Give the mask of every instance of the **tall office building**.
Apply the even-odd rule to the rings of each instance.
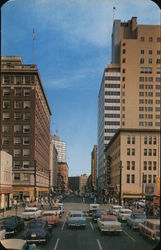
[[[147,25],[137,24],[137,18],[135,16],[127,22],[122,22],[119,20],[115,20],[113,25],[111,63],[113,65],[118,65],[118,74],[120,78],[120,94],[118,97],[118,105],[120,108],[120,125],[117,126],[124,129],[132,129],[147,130],[147,135],[149,129],[158,130],[160,129],[160,95],[161,68],[160,64],[161,60],[161,36],[160,31],[161,27],[158,25]],[[106,130],[103,132],[104,113],[106,108],[104,83],[101,86],[99,97],[99,105],[98,126],[98,183],[101,188],[105,188],[105,169],[103,165],[104,161],[104,146],[107,146],[110,141],[104,141]],[[111,101],[113,107],[116,99],[113,95]],[[113,119],[113,123],[114,125],[117,121],[116,115]],[[115,115],[115,111],[112,111],[113,115]],[[108,122],[110,121],[108,116]],[[112,138],[108,137],[109,140]]]
[[[97,159],[98,169],[98,186],[102,189],[104,188],[105,182],[105,165],[104,150],[117,130],[120,126],[120,66],[117,64],[111,64],[107,66],[107,67],[104,71],[104,72],[100,89],[98,99],[98,149],[97,153],[98,161]]]
[[[53,137],[52,135],[52,141],[56,149],[58,154],[57,158],[57,162],[64,162],[65,164],[66,160],[66,142],[61,140],[60,139],[58,136],[54,135]]]
[[[47,195],[49,186],[49,154],[50,132],[50,120],[51,112],[36,65],[24,65],[21,57],[13,56],[1,57],[2,62],[1,87],[1,108],[2,118],[1,122],[2,128],[1,132],[2,144],[2,149],[13,156],[13,196],[21,200],[26,197],[34,200],[34,188],[36,187],[36,196]],[[36,182],[34,179],[34,173],[36,176]],[[36,167],[34,171],[34,166]]]

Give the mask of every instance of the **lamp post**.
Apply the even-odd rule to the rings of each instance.
[[[122,204],[121,197],[122,189],[121,185],[122,187],[122,161],[120,161],[120,167],[119,168],[120,172],[120,176],[119,174],[120,178],[120,186],[119,199],[119,203],[120,207]]]
[[[34,160],[34,200],[36,203],[36,195],[37,197],[36,192],[36,184],[37,186],[36,179],[36,171],[37,173],[36,164],[36,160]]]
[[[142,199],[144,195],[143,194],[144,189],[143,191],[144,185],[144,171],[142,174]]]

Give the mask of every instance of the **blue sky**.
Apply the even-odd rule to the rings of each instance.
[[[51,134],[57,133],[67,144],[67,162],[69,166],[69,175],[72,176],[90,172],[91,162],[91,154],[94,144],[97,144],[97,110],[98,94],[104,68],[110,63],[111,49],[111,35],[113,19],[112,8],[116,6],[115,18],[124,21],[130,20],[132,16],[136,16],[138,23],[147,24],[160,24],[160,12],[157,6],[151,0],[79,0],[12,0],[4,5],[2,11],[2,55],[22,56],[24,64],[28,64],[32,63],[32,47],[33,43],[32,39],[33,27],[35,31],[35,38],[34,61],[38,68],[52,113],[51,122]]]

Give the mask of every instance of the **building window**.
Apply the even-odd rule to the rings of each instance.
[[[126,52],[126,50],[124,48],[122,52],[123,52],[124,55]]]
[[[21,144],[21,137],[14,137],[14,144],[16,145]]]
[[[9,131],[9,125],[4,124],[3,127],[3,131],[4,133],[8,133]]]
[[[160,64],[160,59],[157,59],[156,62],[156,64]]]
[[[130,150],[131,149],[127,148],[127,155],[130,155]]]
[[[159,42],[161,42],[161,37],[157,37],[157,42],[161,43]]]
[[[16,88],[15,91],[15,96],[21,96],[22,92],[21,88]]]
[[[141,50],[140,53],[143,54],[144,54],[144,50]]]
[[[157,155],[156,150],[157,149],[153,149],[153,156],[156,156]]]
[[[23,83],[23,79],[22,76],[16,76],[16,85],[21,85]]]
[[[135,183],[135,175],[133,173],[131,176],[131,183]]]
[[[152,162],[150,160],[148,163],[148,170],[152,170]]]
[[[22,113],[18,112],[15,112],[14,115],[14,120],[20,120],[22,117]]]
[[[140,37],[140,41],[143,42],[144,42],[144,37],[142,37],[144,36]]]
[[[147,183],[147,175],[143,175],[143,183]]]
[[[2,141],[3,143],[3,145],[8,145],[9,143],[9,138],[7,137],[3,137]]]
[[[144,62],[144,58],[140,58],[140,64],[143,64]]]
[[[23,149],[23,156],[26,157],[30,156],[30,149]]]
[[[128,136],[127,139],[127,144],[130,144],[130,136]]]
[[[147,170],[147,163],[148,162],[144,161],[144,170]]]
[[[127,170],[130,170],[130,161],[127,161]]]
[[[5,100],[4,102],[3,100],[3,108],[5,109],[9,109],[10,107],[10,101],[9,100]]]
[[[147,156],[147,149],[144,149],[144,156]]]
[[[16,157],[20,157],[21,155],[21,149],[14,149],[14,156]]]
[[[30,161],[23,161],[23,168],[30,168]]]
[[[24,120],[30,120],[31,114],[32,113],[26,112],[24,112]]]
[[[122,63],[125,63],[125,58],[123,58]]]
[[[153,183],[156,183],[156,175],[153,175]]]
[[[148,175],[148,183],[151,183],[152,179],[152,176],[150,175]]]
[[[135,149],[133,147],[132,152],[133,157],[135,154]]]
[[[135,161],[132,161],[132,170],[135,170]]]
[[[14,164],[14,169],[20,169],[21,167],[21,161],[20,160],[16,160],[12,163]]]
[[[152,58],[149,58],[149,64],[152,64]]]
[[[13,76],[5,75],[4,76],[4,84],[8,85],[9,84],[13,84],[14,82],[14,77]]]
[[[3,91],[3,96],[10,96],[10,89],[6,88],[4,88]]]
[[[152,144],[152,138],[153,137],[149,136],[149,144]]]
[[[30,108],[31,108],[31,101],[24,101],[24,107],[25,109]]]
[[[130,176],[131,175],[127,174],[127,183],[130,183]]]
[[[14,180],[20,180],[20,174],[19,173],[15,173],[14,176]]]
[[[152,156],[152,149],[149,149],[149,156]]]
[[[149,50],[149,54],[152,54],[152,50]]]
[[[25,172],[23,177],[24,181],[29,181],[30,179],[30,175],[26,173]]]
[[[156,145],[156,136],[154,136],[153,139],[153,144]]]
[[[14,107],[15,109],[19,109],[22,108],[22,101],[18,100],[17,99],[14,103]]]
[[[135,136],[132,136],[132,144],[135,144]]]
[[[26,145],[30,145],[30,138],[28,137],[24,137],[23,140],[23,144]]]
[[[149,42],[152,42],[153,40],[153,38],[151,37],[149,37]]]
[[[30,131],[30,125],[24,125],[23,128],[23,132],[25,133],[29,133]]]
[[[30,96],[30,89],[24,89],[24,96]]]

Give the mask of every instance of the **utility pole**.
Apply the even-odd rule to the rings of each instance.
[[[143,193],[144,181],[144,173],[142,173],[142,199],[143,197]]]
[[[122,204],[121,200],[121,196],[122,188],[121,189],[122,181],[122,161],[120,161],[120,186],[119,199],[119,203],[120,207]]]
[[[34,201],[36,201],[36,171],[37,173],[36,164],[36,160],[34,160]]]

